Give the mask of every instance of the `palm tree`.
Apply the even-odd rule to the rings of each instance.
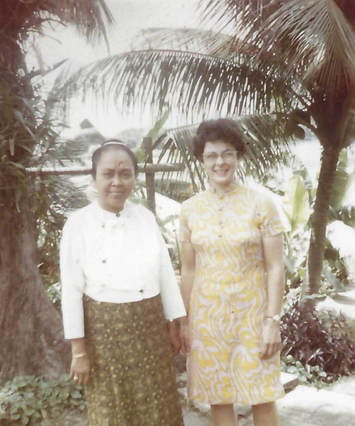
[[[340,151],[351,144],[354,138],[355,14],[351,0],[201,0],[201,8],[205,20],[213,23],[214,32],[183,29],[175,32],[165,29],[144,32],[144,47],[124,54],[108,57],[81,70],[70,78],[65,86],[67,98],[79,90],[112,100],[125,109],[150,106],[160,111],[168,105],[174,112],[184,115],[188,121],[200,116],[251,114],[261,119],[263,130],[271,117],[279,124],[279,137],[272,138],[273,147],[280,141],[283,127],[283,140],[292,135],[303,138],[305,126],[315,135],[322,147],[321,167],[312,218],[308,263],[308,279],[305,283],[307,295],[316,294],[319,289],[325,243],[325,234],[332,187]],[[265,133],[262,145],[266,147],[269,134]],[[256,137],[264,132],[258,131]]]
[[[40,204],[42,217],[47,214],[48,205],[43,202],[47,188],[25,172],[26,167],[40,165],[44,155],[55,154],[55,143],[58,139],[57,126],[50,113],[50,105],[39,91],[41,70],[28,70],[26,66],[26,55],[32,38],[43,31],[46,25],[73,24],[79,32],[89,40],[99,37],[106,37],[105,25],[113,20],[103,0],[63,0],[56,2],[44,0],[27,1],[17,0],[2,0],[0,6],[0,196],[1,215],[0,222],[0,325],[1,330],[0,371],[4,378],[10,378],[17,374],[56,374],[64,371],[69,359],[68,347],[63,340],[60,316],[46,296],[41,282],[37,265],[36,218]],[[43,204],[37,203],[40,197]]]

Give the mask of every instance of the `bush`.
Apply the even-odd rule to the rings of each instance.
[[[323,313],[319,313],[314,307],[310,310],[304,307],[298,302],[291,305],[283,316],[281,322],[281,337],[283,342],[283,346],[281,354],[283,363],[287,371],[294,372],[295,367],[300,372],[304,380],[309,382],[318,381],[325,383],[330,383],[336,380],[341,376],[349,375],[355,370],[355,346],[354,339],[350,332],[350,327],[343,316],[337,316],[329,312]]]
[[[55,307],[60,313],[61,309],[61,286],[60,282],[47,286],[46,291],[48,296]]]
[[[57,379],[47,379],[42,376],[18,376],[7,382],[1,387],[0,394],[0,425],[20,424],[25,425],[43,425],[41,426],[53,425],[53,419],[62,414],[63,410],[75,408],[82,411],[87,407],[84,398],[83,400],[82,388],[74,384],[69,379],[68,375],[64,375]]]

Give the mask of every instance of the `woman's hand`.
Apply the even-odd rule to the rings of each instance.
[[[177,320],[173,320],[175,321],[170,321],[168,324],[168,332],[171,348],[174,356],[177,356],[181,348],[181,344],[179,332],[179,326]]]
[[[189,326],[187,317],[180,319],[180,331],[181,349],[182,351],[185,355],[189,353],[191,349],[190,344]]]
[[[82,386],[87,384],[89,380],[90,374],[90,361],[88,355],[79,358],[75,358],[75,356],[73,356],[71,364],[70,375],[70,379],[72,379],[78,384]]]
[[[261,359],[266,359],[271,357],[281,349],[281,344],[280,327],[279,322],[274,320],[271,318],[266,318],[264,322],[262,333],[261,354]]]
[[[72,353],[72,359],[70,373],[70,378],[74,380],[77,384],[82,385],[86,385],[88,382],[90,374],[90,367],[91,369],[90,361],[86,350],[85,337],[81,338],[71,339]]]

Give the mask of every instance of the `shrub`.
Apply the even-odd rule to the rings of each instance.
[[[82,388],[70,381],[68,375],[64,375],[57,379],[47,379],[42,376],[18,376],[4,384],[0,391],[0,425],[20,424],[25,425],[43,425],[41,426],[53,425],[53,419],[61,414],[66,409],[74,408],[83,411],[86,406],[85,400],[83,399]]]
[[[306,381],[311,382],[317,380],[326,383],[332,382],[344,375],[349,375],[355,370],[355,346],[354,339],[350,332],[350,327],[343,316],[335,315],[329,312],[319,313],[314,307],[310,310],[305,308],[298,302],[291,305],[282,317],[281,324],[281,334],[283,345],[281,354],[283,363],[289,373],[296,367],[301,373]]]

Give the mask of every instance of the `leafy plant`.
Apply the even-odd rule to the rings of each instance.
[[[271,189],[275,192],[277,188],[284,187],[284,192],[282,197],[284,213],[289,223],[288,230],[285,235],[285,258],[287,291],[300,285],[307,279],[308,250],[310,235],[310,221],[311,207],[314,203],[315,195],[315,188],[306,168],[302,162],[293,158],[293,165],[296,169],[285,187],[280,179],[271,178],[267,181],[267,185],[272,185]],[[343,247],[345,247],[344,243],[338,239],[332,238],[334,232],[329,229],[325,243],[324,261],[322,267],[319,293],[330,295],[340,291],[344,291],[349,278],[349,268],[346,263]],[[347,213],[343,222],[340,213],[344,211],[354,173],[351,169],[351,163],[350,150],[344,149],[341,153],[336,178],[334,184],[334,204],[330,204],[331,210],[329,221],[332,225],[335,219],[345,225],[351,222],[353,216],[351,206],[347,208]]]
[[[289,367],[295,367],[299,370],[303,371],[305,381],[311,381],[315,378],[322,382],[329,383],[334,381],[344,375],[349,375],[355,370],[355,343],[350,331],[350,326],[342,315],[336,316],[329,312],[319,312],[314,308],[310,310],[306,308],[296,300],[287,310],[284,314],[281,321],[281,335],[283,343],[283,347],[281,353],[284,365]]]
[[[56,283],[50,285],[46,288],[46,292],[49,298],[58,311],[61,311],[61,286],[60,282],[56,282]]]
[[[0,392],[0,425],[16,424],[29,425],[37,425],[46,426],[53,425],[53,418],[57,417],[66,409],[76,409],[82,411],[87,407],[84,398],[83,400],[82,388],[74,384],[69,379],[68,375],[63,375],[58,379],[49,379],[42,376],[17,376],[12,380],[5,383]]]
[[[317,366],[312,366],[308,365],[305,367],[301,362],[296,359],[291,355],[289,355],[281,359],[281,369],[286,372],[292,374],[296,375],[300,383],[305,384],[311,384],[316,387],[320,388],[324,387],[327,383],[327,374],[321,367]]]

